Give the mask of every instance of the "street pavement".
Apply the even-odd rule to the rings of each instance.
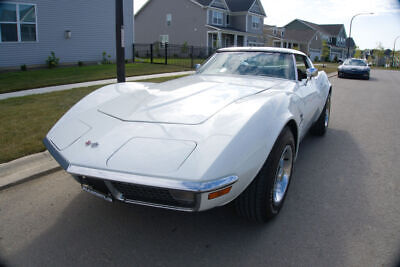
[[[162,266],[396,266],[400,261],[400,85],[400,72],[373,70],[369,81],[333,78],[332,113],[330,128],[324,138],[308,136],[302,142],[293,178],[284,207],[278,217],[264,225],[249,222],[237,216],[232,205],[200,213],[185,213],[117,203],[109,203],[81,191],[79,185],[65,172],[61,171],[0,191],[0,259],[7,266]]]

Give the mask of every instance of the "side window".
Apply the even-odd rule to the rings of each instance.
[[[307,78],[306,70],[311,67],[309,62],[307,60],[305,56],[300,55],[296,54],[295,56],[297,69],[298,79],[300,81]]]

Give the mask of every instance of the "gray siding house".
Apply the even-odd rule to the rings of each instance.
[[[157,42],[175,44],[182,44],[186,43],[190,45],[214,48],[234,46],[263,46],[263,22],[266,15],[260,0],[152,0],[148,0],[139,11],[135,14],[135,43],[150,43]]]
[[[316,57],[320,58],[322,49],[322,37],[320,32],[307,28],[295,29],[283,27],[279,27],[267,25],[264,25],[264,38],[266,46],[280,47],[297,49],[305,53],[310,56],[310,58],[314,60]]]
[[[298,32],[310,33],[307,35],[311,36],[313,33],[318,34],[309,39],[315,41],[315,44],[319,43],[317,38],[319,38],[326,42],[330,50],[329,58],[332,60],[335,58],[342,59],[346,58],[347,53],[346,44],[347,35],[343,24],[317,24],[302,20],[296,19],[284,26],[285,30],[300,33]],[[319,49],[313,46],[308,53],[313,60],[317,55],[320,59],[321,57],[322,47],[320,43],[321,48]],[[351,48],[354,49],[354,43]]]
[[[60,0],[0,0],[0,68],[24,65],[40,65],[44,64],[51,51],[55,52],[56,57],[60,58],[60,63],[95,62],[101,61],[103,51],[112,56],[111,60],[115,59],[115,1],[91,0],[80,1]],[[125,57],[128,59],[132,58],[133,30],[133,0],[124,0],[124,29]]]

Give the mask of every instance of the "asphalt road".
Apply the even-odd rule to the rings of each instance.
[[[115,203],[109,203],[81,191],[79,185],[69,176],[62,171],[0,192],[0,257],[7,266],[71,266],[80,265],[119,266],[337,266],[396,266],[400,258],[400,72],[376,70],[372,72],[370,81],[333,78],[332,118],[329,131],[324,138],[306,137],[302,144],[293,179],[284,208],[276,219],[264,225],[252,223],[236,216],[232,205],[197,214],[184,213]]]

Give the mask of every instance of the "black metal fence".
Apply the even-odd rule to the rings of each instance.
[[[188,68],[193,68],[195,64],[200,64],[205,61],[208,57],[212,55],[215,50],[205,47],[190,46],[185,44],[181,45],[171,44],[157,42],[150,44],[133,44],[133,62],[140,63],[144,63],[173,65],[180,66]]]

